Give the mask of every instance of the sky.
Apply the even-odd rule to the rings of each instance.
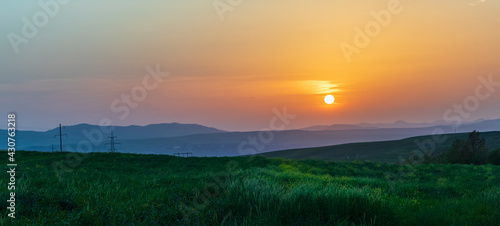
[[[258,130],[267,128],[277,109],[295,115],[285,129],[293,129],[322,124],[369,123],[403,121],[422,122],[461,117],[464,121],[500,118],[500,86],[484,87],[484,81],[500,82],[500,1],[468,0],[381,0],[371,1],[331,0],[303,1],[299,0],[181,1],[168,0],[136,1],[98,1],[44,0],[38,1],[3,1],[0,13],[0,111],[2,116],[15,111],[19,130],[49,130],[61,124],[72,125],[81,123],[98,124],[104,120],[116,125],[144,125],[156,123],[194,123],[232,131]],[[336,97],[334,104],[328,105],[323,100],[328,93]],[[453,105],[468,106],[460,113]]]

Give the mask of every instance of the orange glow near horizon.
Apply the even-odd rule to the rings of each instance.
[[[56,108],[51,104],[59,101],[43,101],[19,107],[22,112],[36,112],[31,106],[40,105],[52,114],[73,115],[89,122],[101,117],[117,118],[109,106],[116,98],[141,84],[147,65],[161,65],[161,70],[171,74],[158,87],[148,92],[147,97],[125,120],[114,120],[123,124],[143,124],[163,122],[180,122],[197,123],[224,129],[244,130],[261,129],[272,115],[272,109],[287,106],[290,112],[298,115],[289,128],[298,128],[318,124],[407,121],[415,122],[441,120],[446,109],[473,94],[479,82],[478,77],[493,74],[500,78],[500,21],[497,15],[500,10],[500,1],[486,1],[475,5],[474,1],[386,0],[364,2],[342,1],[321,1],[307,2],[299,0],[273,2],[257,0],[246,2],[225,13],[223,22],[211,4],[162,1],[147,4],[130,2],[120,5],[120,10],[96,7],[96,3],[80,3],[82,8],[93,9],[92,14],[68,11],[61,20],[76,26],[67,28],[63,23],[52,23],[50,29],[66,31],[61,33],[47,32],[28,44],[16,59],[6,58],[5,64],[17,69],[5,70],[3,74],[19,74],[10,85],[0,85],[2,90],[13,90],[17,102],[5,101],[5,105],[22,103],[27,93],[33,93],[45,100],[59,100],[68,106]],[[481,102],[481,108],[466,120],[498,117],[498,93],[490,98]],[[383,12],[390,12],[390,2],[399,2],[398,14],[391,12],[389,21],[380,22]],[[357,49],[348,62],[341,47],[343,42]],[[45,53],[54,53],[44,67],[28,67],[25,65],[38,65]],[[379,31],[367,36],[366,26],[377,24]],[[330,93],[336,98],[334,104],[326,105],[323,98]],[[25,14],[12,16],[16,21]],[[63,114],[66,109],[78,109]],[[44,84],[45,90],[40,90],[40,84]],[[142,16],[130,16],[132,12]]]

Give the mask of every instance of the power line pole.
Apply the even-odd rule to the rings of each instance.
[[[121,144],[116,142],[115,143],[115,139],[118,137],[114,136],[113,137],[113,132],[111,132],[111,136],[107,138],[110,138],[110,142],[104,144],[107,145],[108,145],[109,143],[110,147],[109,151],[112,152],[116,152],[115,145],[116,144]]]
[[[62,126],[63,125],[59,124],[59,135],[55,135],[54,138],[58,136],[59,136],[60,140],[60,149],[61,153],[63,151],[62,146],[63,148],[62,140],[62,136],[66,136],[67,138],[67,134],[62,134]]]
[[[51,148],[52,152],[54,152],[55,148],[54,149],[54,145],[53,143]]]
[[[187,152],[185,153],[174,153],[174,156],[185,157],[183,156],[188,157],[192,157],[192,153],[191,152]]]

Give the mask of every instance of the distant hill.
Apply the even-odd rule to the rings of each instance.
[[[314,131],[298,130],[272,131],[272,140],[266,144],[258,140],[256,144],[249,145],[251,139],[259,138],[259,131],[245,132],[229,132],[194,124],[187,124],[172,123],[168,124],[157,124],[145,126],[115,126],[114,135],[118,137],[119,143],[116,147],[119,152],[147,154],[164,154],[171,155],[178,152],[190,152],[195,156],[235,156],[243,154],[237,150],[243,144],[242,149],[256,148],[259,153],[290,149],[317,147],[350,143],[396,140],[411,137],[432,134],[436,130],[440,130],[446,133],[454,133],[455,129],[450,126],[439,126],[420,128],[373,128],[334,130],[318,130]],[[54,144],[54,150],[59,150],[59,140],[53,136],[58,134],[58,127],[45,132],[21,131],[17,132],[17,149],[24,150],[51,151]],[[62,131],[69,136],[63,138],[64,149],[78,151],[77,145],[83,141],[91,141],[84,133],[91,131],[100,131],[101,127],[85,124],[80,124],[73,126],[67,126]],[[456,132],[470,132],[477,129],[481,132],[490,131],[500,128],[495,122],[487,121],[472,124],[459,127]],[[105,152],[110,148],[105,145],[110,134],[106,133],[98,133],[102,136],[100,142],[93,143],[91,151]],[[0,138],[8,133],[0,131]],[[94,135],[92,139],[99,138]],[[346,128],[358,128],[347,126]],[[264,136],[270,136],[266,132]],[[480,130],[485,128],[490,130]]]
[[[153,124],[145,126],[114,126],[114,134],[118,136],[120,140],[136,140],[182,136],[197,134],[214,133],[221,133],[225,131],[196,124],[165,123],[161,124]],[[17,131],[16,135],[18,148],[23,148],[37,146],[41,146],[50,147],[52,144],[59,145],[59,140],[54,139],[54,135],[59,135],[59,127],[44,132],[30,131]],[[65,126],[62,131],[62,132],[68,136],[63,138],[63,142],[69,144],[73,143],[75,144],[83,140],[88,140],[89,138],[85,134],[92,134],[92,131],[103,131],[100,126],[85,124],[77,124],[79,125]],[[105,141],[110,134],[110,133],[99,132],[103,135]],[[1,136],[6,136],[6,130],[0,130]]]
[[[361,142],[383,141],[399,139],[430,134],[436,129],[440,129],[448,133],[452,133],[454,129],[447,127],[429,127],[431,128],[391,129],[340,130],[311,131],[297,130],[274,131],[272,141],[266,144],[256,140],[258,148],[256,148],[250,143],[249,138],[258,138],[260,131],[248,132],[230,132],[197,134],[182,136],[144,139],[124,139],[118,131],[115,134],[121,144],[117,145],[117,149],[121,152],[151,154],[166,154],[170,155],[179,152],[190,152],[195,156],[236,156],[249,153],[239,153],[238,149],[239,145],[243,144],[242,149],[253,149],[261,153],[280,150],[302,148],[316,147],[341,144]],[[37,146],[33,145],[21,148],[27,150],[51,151],[50,145]],[[81,141],[68,138],[65,142],[65,148],[69,146],[73,150],[77,150],[77,144]],[[104,145],[107,140],[106,140],[94,146],[92,151],[107,151],[109,147]],[[56,144],[56,148],[58,148],[58,140],[52,137],[48,140]],[[30,143],[20,142],[25,145]]]
[[[346,130],[365,129],[377,129],[377,127],[363,126],[347,124],[333,124],[331,125],[323,125],[313,126],[300,129],[303,130],[312,131],[329,130]]]
[[[330,161],[352,161],[357,160],[364,161],[387,162],[396,162],[399,156],[407,158],[412,151],[417,150],[421,150],[416,141],[422,142],[427,139],[432,139],[432,136],[418,136],[399,140],[372,142],[353,143],[320,147],[285,150],[263,153],[262,156],[301,160],[310,159]],[[490,150],[494,150],[500,148],[500,132],[483,132],[480,136],[485,138],[487,142],[487,146]],[[445,142],[441,143],[436,143],[435,151],[440,152],[451,146],[452,142],[457,139],[466,139],[469,133],[461,133],[459,134],[447,134],[447,138]]]
[[[215,133],[220,133],[225,131],[210,127],[208,127],[196,124],[165,123],[164,123],[160,124],[152,124],[144,126],[130,125],[132,126],[114,126],[114,134],[120,134],[120,138],[125,139],[146,139],[155,138],[170,137],[190,135],[194,134]],[[100,129],[100,127],[95,125],[83,124],[79,124],[72,126],[66,126],[65,129],[66,132],[75,132],[77,133],[84,130],[90,131],[94,129]],[[57,134],[60,128],[56,128],[45,132],[52,134]]]
[[[385,128],[422,128],[440,126],[444,126],[451,127],[455,125],[455,122],[449,122],[442,120],[432,122],[416,123],[412,123],[400,120],[390,123],[370,123],[348,124],[319,125],[303,128],[303,130],[309,130],[313,131],[322,130],[334,130],[357,129],[362,129]],[[465,122],[458,128],[468,130],[471,128],[475,128],[475,130],[488,131],[498,130],[500,127],[500,119],[484,120],[486,119],[481,119],[469,122]]]
[[[445,120],[440,120],[432,122],[413,123],[404,121],[403,120],[399,120],[392,123],[360,123],[356,125],[364,127],[389,128],[419,128],[437,126],[442,126],[451,125],[454,123],[443,121]]]

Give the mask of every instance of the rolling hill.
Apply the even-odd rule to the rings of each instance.
[[[119,136],[120,139],[127,140],[134,140],[183,136],[196,134],[213,133],[221,133],[226,131],[221,130],[196,124],[164,123],[160,124],[154,124],[143,126],[132,125],[130,126],[114,126],[114,134]],[[59,127],[44,132],[34,131],[17,131],[16,136],[18,140],[18,148],[25,149],[31,149],[28,147],[47,147],[41,150],[50,150],[51,145],[54,144],[58,145],[59,141],[53,137],[59,134]],[[93,136],[97,137],[96,132],[103,136],[104,141],[110,134],[106,129],[107,128],[95,125],[85,124],[77,124],[79,125],[65,126],[62,131],[63,133],[68,135],[64,139],[64,143],[70,144],[77,143],[83,140],[89,140],[89,136]],[[8,135],[7,134],[6,130],[0,130],[0,137]]]
[[[377,127],[367,126],[363,126],[347,124],[333,124],[331,125],[320,125],[303,128],[300,130],[312,131],[331,130],[347,130],[366,129],[377,129]]]
[[[165,154],[170,155],[180,152],[190,152],[195,156],[235,156],[249,154],[249,152],[260,153],[290,149],[317,147],[352,143],[397,140],[406,138],[431,134],[436,130],[440,130],[444,133],[454,133],[455,129],[450,126],[438,126],[419,128],[378,128],[346,129],[360,127],[347,125],[338,125],[335,130],[328,129],[310,130],[260,131],[240,132],[230,132],[195,124],[187,124],[172,123],[168,124],[156,124],[145,126],[115,126],[114,135],[118,137],[116,149],[120,152],[147,154]],[[86,124],[80,124],[73,126],[66,126],[62,132],[68,135],[63,140],[63,149],[68,151],[89,152],[107,152],[110,148],[104,144],[109,141],[110,134],[101,132],[104,128],[98,126]],[[18,131],[16,137],[18,150],[48,151],[59,150],[59,139],[54,137],[59,132],[57,128],[45,132],[25,131]],[[491,131],[500,128],[500,120],[487,120],[465,125],[457,128],[457,132],[470,132],[477,129],[481,132]],[[90,143],[92,147],[78,148],[81,143]],[[6,136],[6,131],[2,130],[0,136]],[[238,149],[251,150],[241,152]],[[253,139],[258,144],[251,144]],[[93,139],[99,139],[95,143]]]
[[[255,153],[262,153],[281,150],[303,148],[317,147],[352,143],[397,140],[417,136],[421,136],[431,134],[434,129],[439,128],[445,130],[447,134],[453,131],[449,128],[434,127],[430,128],[398,129],[343,130],[308,131],[298,130],[274,131],[272,141],[266,144],[257,139],[256,146],[250,144],[250,139],[258,138],[260,132],[256,131],[252,132],[231,132],[219,133],[197,134],[183,136],[132,140],[122,139],[120,133],[115,133],[119,138],[117,148],[119,152],[130,153],[155,154],[165,154],[170,155],[180,152],[190,152],[195,156],[237,156],[243,154],[251,154],[247,151],[239,152],[240,147],[245,150],[251,150]],[[78,151],[77,147],[78,141],[68,139],[65,143],[64,147],[68,150]],[[107,139],[93,146],[91,151],[106,152],[109,147],[104,145]],[[28,150],[51,151],[51,146],[29,146],[22,149]]]
[[[302,128],[302,130],[318,131],[319,130],[337,130],[360,129],[389,128],[426,128],[439,126],[442,127],[452,127],[456,126],[456,122],[451,121],[440,120],[432,122],[414,123],[407,122],[400,120],[390,123],[370,123],[348,124],[319,125]],[[500,129],[500,119],[479,119],[474,121],[464,122],[456,127],[460,131],[470,131],[474,130],[487,131],[494,131]]]
[[[263,153],[262,156],[269,157],[302,160],[309,159],[331,161],[352,161],[356,160],[363,161],[388,162],[396,162],[400,156],[407,158],[412,151],[417,150],[424,150],[419,147],[418,143],[422,144],[427,140],[432,140],[432,136],[419,136],[399,140],[372,142],[362,142],[320,147],[285,150]],[[466,139],[468,133],[462,133],[458,134],[446,134],[447,138],[444,142],[440,143],[433,142],[435,145],[434,151],[440,152],[451,146],[452,142],[457,139]],[[484,132],[480,135],[486,139],[487,147],[491,150],[500,148],[500,132]],[[424,148],[430,151],[431,145],[425,145]]]

